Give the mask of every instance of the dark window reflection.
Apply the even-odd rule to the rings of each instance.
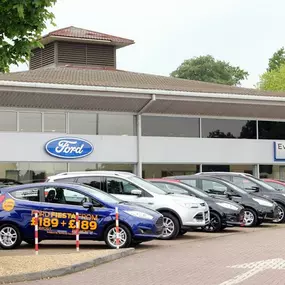
[[[250,139],[256,139],[256,121],[242,120],[215,119],[202,119],[202,136],[205,138],[234,138],[243,139],[241,138]]]
[[[263,121],[259,121],[258,123],[259,133],[259,139],[285,139],[285,122],[264,121]]]
[[[197,118],[173,117],[159,116],[142,116],[142,136],[151,136],[174,137],[199,137],[199,119]]]

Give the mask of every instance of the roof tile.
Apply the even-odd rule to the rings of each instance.
[[[62,37],[75,38],[97,40],[101,40],[108,41],[113,43],[126,44],[132,44],[135,42],[132,40],[128,39],[114,36],[106,34],[80,28],[74,27],[75,26],[71,26],[69,27],[63,28],[52,32],[42,38],[44,38],[56,36]]]
[[[126,88],[148,89],[174,91],[196,92],[205,93],[213,93],[236,94],[245,95],[268,96],[285,97],[285,93],[279,92],[260,91],[256,89],[243,88],[234,86],[223,85],[198,81],[189,80],[170,77],[147,74],[124,71],[116,70],[106,70],[99,68],[95,68],[89,69],[69,66],[69,67],[46,68],[6,74],[0,74],[0,86],[2,81],[34,82],[39,83],[62,84],[74,85],[95,86]]]

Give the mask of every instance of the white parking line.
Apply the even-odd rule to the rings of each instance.
[[[231,279],[219,284],[220,285],[231,285],[238,284],[246,280],[260,272],[270,269],[275,269],[279,270],[281,269],[285,269],[285,260],[281,258],[275,258],[277,259],[272,259],[264,260],[256,262],[241,264],[240,265],[228,266],[231,268],[238,268],[251,269]]]

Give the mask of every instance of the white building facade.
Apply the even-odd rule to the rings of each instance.
[[[267,93],[254,90],[123,71],[116,70],[116,49],[134,43],[128,40],[71,27],[54,32],[43,38],[46,49],[34,52],[29,71],[0,75],[0,178],[8,178],[23,182],[36,181],[43,181],[47,176],[66,171],[91,170],[101,169],[131,171],[143,177],[160,177],[168,175],[191,174],[200,171],[209,171],[213,170],[246,172],[285,180],[285,95],[280,93]],[[52,140],[61,141],[72,140],[80,148],[85,140],[92,146],[92,151],[82,157],[75,154],[72,158],[56,155],[56,150],[51,147],[51,153],[47,151],[47,143]]]

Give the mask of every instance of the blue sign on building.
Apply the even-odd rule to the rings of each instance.
[[[93,148],[94,149],[92,144],[86,140],[72,137],[62,137],[60,138],[52,139],[46,143],[45,148],[46,152],[50,155],[56,157],[64,159],[75,159],[84,157],[89,155],[93,152]]]

